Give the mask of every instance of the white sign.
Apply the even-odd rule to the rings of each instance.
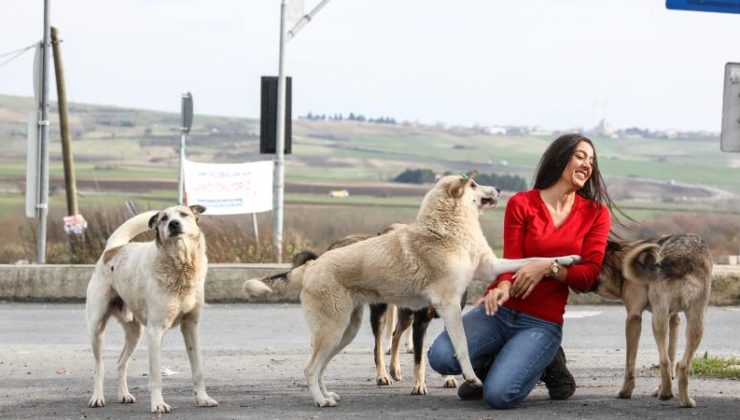
[[[64,225],[65,232],[68,234],[83,235],[88,226],[87,222],[82,215],[78,214],[76,215],[63,217]]]
[[[273,161],[266,161],[232,164],[201,163],[184,160],[183,170],[186,201],[188,205],[200,204],[206,207],[208,215],[225,215],[262,212],[272,210],[273,166]]]

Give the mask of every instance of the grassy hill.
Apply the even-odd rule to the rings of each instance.
[[[330,229],[323,234],[327,239],[360,230],[371,231],[385,223],[410,220],[426,187],[416,187],[390,182],[406,168],[429,168],[437,172],[474,170],[522,176],[530,182],[539,157],[555,136],[491,135],[469,128],[442,129],[437,127],[408,124],[393,125],[351,121],[318,121],[296,120],[293,124],[293,154],[286,156],[286,230],[291,229],[289,218],[295,213],[295,223],[309,223],[299,213],[307,211],[330,220],[335,211],[385,213],[383,217],[358,217],[372,222],[357,225],[357,216],[348,216],[344,227]],[[179,136],[179,114],[117,107],[74,103],[69,106],[75,166],[83,213],[111,206],[117,207],[131,198],[143,207],[158,207],[174,203],[176,196]],[[638,220],[673,214],[728,214],[737,216],[740,211],[738,200],[730,197],[740,195],[740,155],[719,152],[719,140],[614,139],[594,138],[601,168],[614,198]],[[0,95],[0,227],[21,223],[25,185],[26,137],[27,113],[33,110],[32,99]],[[259,120],[196,115],[187,148],[188,158],[205,162],[239,162],[271,159],[272,155],[259,155]],[[57,109],[52,105],[50,133],[52,214],[61,214],[64,208],[63,178]],[[346,187],[352,194],[348,199],[330,199],[327,190]],[[490,220],[497,225],[502,212],[496,212]],[[302,229],[302,235],[309,238],[319,234]],[[269,225],[268,215],[262,214],[260,220]]]

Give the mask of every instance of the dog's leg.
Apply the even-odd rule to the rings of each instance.
[[[386,354],[390,354],[390,350],[394,329],[395,331],[397,321],[396,321],[398,309],[396,305],[390,304],[386,312],[384,319],[384,338],[388,345],[388,349]]]
[[[361,325],[364,310],[364,306],[360,305],[354,309],[351,316],[349,325],[346,328],[338,347],[333,351],[329,358],[329,361],[347,346],[355,337]],[[338,402],[341,398],[336,393],[327,391],[324,381],[324,372],[328,362],[327,363],[322,370],[319,376],[319,386],[325,398],[331,398]]]
[[[667,305],[657,305],[652,308],[653,312],[652,323],[654,335],[658,349],[660,361],[659,365],[661,380],[660,387],[656,396],[662,400],[673,398],[669,356],[667,346],[669,317]]]
[[[396,327],[391,344],[391,362],[390,373],[392,378],[398,381],[402,379],[400,364],[400,343],[405,331],[410,331],[409,327],[415,313],[409,309],[403,308],[399,308],[398,310]]]
[[[482,381],[477,377],[473,370],[469,355],[467,343],[463,325],[459,299],[452,299],[451,301],[436,305],[435,307],[440,316],[443,320],[454,349],[465,380],[469,385],[475,388],[482,388]]]
[[[411,329],[407,329],[406,332],[406,338],[405,336],[406,342],[406,353],[413,353],[414,351],[413,336],[413,330]]]
[[[686,310],[685,313],[687,322],[686,333],[686,345],[682,359],[679,363],[677,369],[679,395],[679,399],[681,407],[695,407],[696,403],[694,399],[690,397],[688,390],[688,379],[690,372],[692,360],[703,336],[704,322],[704,307],[697,305]]]
[[[641,315],[647,305],[647,294],[634,293],[629,295],[635,299],[625,299],[625,305],[627,312],[625,327],[626,349],[626,358],[623,384],[621,389],[618,394],[619,398],[630,399],[635,386],[635,368],[636,358],[642,327],[642,319]]]
[[[425,364],[426,366],[424,347],[424,341],[426,330],[431,320],[427,308],[424,308],[415,312],[412,329],[413,330],[414,352],[414,374],[415,384],[412,390],[412,395],[423,395],[427,394],[427,389],[425,381]]]
[[[150,319],[150,325],[147,326],[147,334],[149,358],[149,382],[151,405],[151,412],[157,414],[168,413],[172,412],[172,407],[164,401],[161,388],[161,369],[160,358],[161,346],[165,331],[164,327],[156,324]]]
[[[203,376],[201,354],[199,346],[198,331],[198,323],[197,314],[183,320],[180,327],[182,333],[191,367],[193,384],[193,393],[197,405],[203,407],[214,407],[218,405],[218,402],[209,396],[206,392]]]
[[[304,370],[304,374],[308,384],[309,390],[317,406],[322,407],[329,407],[336,406],[337,402],[333,397],[325,397],[321,389],[322,377],[324,370],[342,342],[349,325],[352,312],[356,310],[349,296],[343,296],[340,290],[327,301],[327,296],[318,296],[304,288],[301,294],[301,299],[306,319],[312,334],[312,354],[308,364]]]
[[[93,354],[95,359],[94,384],[93,394],[87,405],[92,408],[105,406],[104,389],[104,363],[102,359],[102,349],[104,342],[104,332],[110,313],[108,298],[103,292],[95,291],[91,293],[92,285],[87,295],[86,313]]]
[[[668,352],[670,359],[670,373],[672,378],[675,379],[675,374],[676,366],[678,361],[676,357],[677,351],[678,333],[678,329],[680,322],[680,317],[677,312],[670,317],[669,328],[669,337]]]
[[[143,328],[141,324],[136,320],[126,321],[121,318],[121,324],[124,330],[125,338],[125,343],[118,360],[118,366],[117,370],[118,378],[118,401],[125,404],[135,403],[136,400],[134,396],[130,394],[127,384],[127,370],[130,358],[140,342]]]
[[[371,320],[371,326],[375,344],[374,347],[374,352],[376,371],[376,382],[379,386],[392,384],[392,380],[388,376],[385,364],[383,346],[383,338],[382,325],[384,318],[388,323],[388,315],[386,312],[388,304],[371,304]]]

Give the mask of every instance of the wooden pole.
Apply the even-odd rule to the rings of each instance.
[[[68,112],[66,90],[60,46],[59,32],[57,27],[51,27],[52,48],[54,61],[58,103],[58,110],[60,122],[62,151],[67,205],[67,211],[70,216],[79,214],[77,200],[76,182],[73,163],[70,134],[69,129]]]

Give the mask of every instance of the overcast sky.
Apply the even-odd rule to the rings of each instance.
[[[429,123],[500,125],[540,125],[550,128],[591,127],[604,115],[618,128],[630,127],[720,130],[724,63],[740,60],[740,15],[666,10],[664,0],[331,0],[286,48],[287,72],[294,77],[294,114],[352,112]],[[196,114],[259,117],[259,76],[278,74],[279,0],[51,0],[51,23],[60,28],[69,99],[73,101],[179,112],[180,92],[193,91]],[[43,0],[0,0],[0,54],[27,46],[42,37]],[[32,54],[28,54],[0,68],[0,93],[32,96]],[[305,0],[307,12],[319,1]]]

